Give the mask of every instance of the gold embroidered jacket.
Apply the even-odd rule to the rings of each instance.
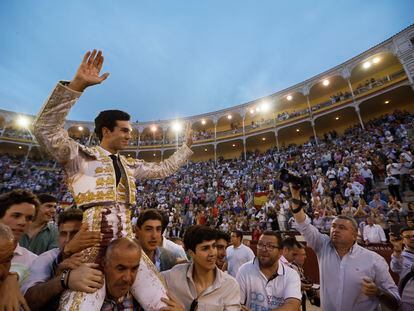
[[[34,126],[34,134],[39,144],[51,154],[64,168],[68,186],[79,208],[116,202],[128,204],[135,204],[135,178],[149,178],[153,179],[166,177],[178,170],[193,153],[185,144],[170,157],[160,163],[151,163],[136,159],[119,156],[124,179],[121,183],[125,185],[125,196],[117,189],[115,181],[115,171],[112,163],[112,159],[108,156],[108,152],[99,146],[93,147],[87,147],[70,138],[64,127],[65,119],[71,108],[82,94],[82,93],[71,90],[61,83],[58,83],[37,117]],[[128,178],[125,183],[125,174]]]

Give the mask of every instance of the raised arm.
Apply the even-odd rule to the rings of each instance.
[[[306,214],[302,208],[300,208],[301,203],[300,190],[294,187],[290,183],[290,189],[292,196],[292,200],[291,209],[294,217],[297,224],[297,230],[303,235],[308,246],[312,248],[317,253],[322,247],[329,239],[327,235],[320,233],[318,229],[310,223],[310,219],[306,220]]]
[[[167,159],[159,163],[151,162],[146,162],[142,160],[134,160],[133,167],[133,174],[135,178],[150,178],[155,179],[160,178],[164,178],[171,175],[177,171],[189,158],[193,153],[189,147],[185,144],[176,151],[176,152]]]
[[[78,92],[83,92],[87,87],[98,84],[102,83],[109,75],[109,73],[100,74],[103,65],[104,59],[102,51],[98,51],[94,49],[92,52],[88,51],[85,55],[74,77],[67,87],[71,89]]]
[[[64,123],[67,115],[86,87],[100,83],[108,77],[109,73],[98,76],[103,64],[103,57],[100,50],[97,54],[95,49],[94,51],[86,53],[73,79],[69,84],[59,83],[50,96],[41,110],[34,124],[34,134],[39,144],[43,147],[61,164],[66,165],[70,161],[74,159],[78,152],[78,144],[70,138],[67,132],[64,128]]]

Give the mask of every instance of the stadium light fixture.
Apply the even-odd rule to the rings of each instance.
[[[206,152],[209,150],[206,148],[203,150]]]
[[[289,95],[286,97],[288,101],[291,101],[293,97],[291,96],[293,95]]]
[[[79,131],[83,131],[84,128],[81,126],[79,126],[78,129]]]
[[[262,103],[260,107],[262,112],[266,112],[268,111],[270,107],[270,103],[267,101],[266,101]]]
[[[174,122],[172,125],[172,129],[176,132],[180,132],[182,128],[181,122],[180,124],[178,121]]]
[[[266,141],[266,138],[264,137],[263,136],[262,141]]]
[[[152,126],[151,129],[152,132],[156,132],[157,131],[157,127],[156,126]]]
[[[234,147],[236,147],[236,145],[234,144],[231,145]]]
[[[261,106],[260,108],[259,106],[255,108],[256,112],[260,112],[261,110]]]
[[[297,127],[296,132],[300,132],[300,129],[298,128]]]
[[[153,156],[156,157],[156,154],[154,152]]]
[[[336,118],[335,116],[335,120],[339,120],[339,119],[338,115]]]
[[[227,119],[230,120],[232,119],[232,115],[230,113],[228,116],[227,114]]]
[[[206,120],[204,119],[202,119],[201,122],[202,125],[205,125],[206,124]]]
[[[18,146],[18,149],[22,149],[22,146]]]
[[[376,64],[380,62],[380,58],[379,57],[375,57],[372,61],[375,65]]]
[[[24,116],[19,116],[17,120],[18,127],[19,126],[25,128],[27,128],[29,126],[30,122],[28,118]]]
[[[388,104],[391,102],[388,100],[387,100],[383,103]]]
[[[328,86],[330,83],[331,82],[327,79],[325,79],[324,81],[323,79],[323,84],[324,86]]]
[[[252,108],[251,110],[250,108],[250,113],[253,114],[254,114],[255,110]]]
[[[367,61],[363,63],[363,68],[366,69],[370,68],[371,66],[371,62]]]

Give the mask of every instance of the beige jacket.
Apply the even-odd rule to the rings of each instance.
[[[193,153],[185,144],[170,157],[160,163],[151,163],[136,159],[120,156],[121,169],[128,182],[123,181],[124,191],[117,189],[115,181],[115,170],[107,151],[100,147],[87,147],[70,138],[64,127],[65,120],[67,115],[82,93],[71,90],[62,83],[58,83],[37,117],[34,126],[34,134],[39,144],[53,156],[64,168],[68,186],[78,207],[86,207],[90,206],[116,203],[135,204],[136,194],[135,179],[140,178],[149,178],[153,179],[166,177],[178,170]]]

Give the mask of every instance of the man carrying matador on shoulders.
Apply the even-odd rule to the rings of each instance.
[[[125,157],[118,152],[127,147],[131,134],[130,116],[126,113],[118,110],[101,111],[95,120],[95,132],[100,141],[100,146],[87,147],[70,138],[64,127],[66,117],[72,107],[87,87],[101,83],[108,77],[109,73],[100,74],[104,59],[101,51],[94,50],[86,53],[80,66],[71,82],[59,82],[40,112],[34,124],[34,132],[39,144],[49,152],[64,168],[67,183],[77,206],[84,211],[84,219],[90,231],[100,231],[103,237],[99,245],[82,250],[83,259],[87,262],[101,264],[106,248],[110,241],[122,237],[134,238],[131,224],[130,209],[136,202],[136,190],[135,179],[150,178],[163,178],[176,172],[193,153],[190,149],[192,142],[190,130],[188,128],[186,142],[170,157],[160,163],[148,163],[144,161]],[[140,267],[132,289],[132,294],[146,311],[157,310],[165,305],[159,299],[166,296],[166,290],[151,261],[142,252]],[[105,285],[99,290],[92,294],[66,290],[60,301],[60,310],[99,310],[105,297]]]

